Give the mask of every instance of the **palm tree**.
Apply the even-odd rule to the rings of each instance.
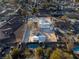
[[[6,54],[4,58],[2,59],[12,59],[12,56],[10,54]]]
[[[49,59],[50,55],[52,51],[51,48],[47,48],[45,51],[45,53],[44,53],[46,57],[46,59]]]
[[[37,59],[41,59],[42,56],[43,58],[42,53],[43,55],[43,50],[40,46],[39,48],[36,48],[35,51],[35,58]]]
[[[25,48],[24,53],[26,58],[34,57],[33,56],[33,51],[32,51],[27,48]]]
[[[43,58],[48,59],[49,59],[50,55],[52,51],[52,49],[51,48],[47,48],[43,50],[44,55],[45,57]]]
[[[62,59],[62,51],[61,50],[57,48],[57,49],[52,52],[50,56],[50,59]]]
[[[18,59],[19,57],[19,49],[18,48],[14,48],[11,54],[13,59]]]

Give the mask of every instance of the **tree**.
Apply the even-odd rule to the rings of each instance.
[[[41,59],[41,57],[43,53],[43,49],[40,47],[38,48],[36,48],[35,51],[35,58],[37,59]]]
[[[45,54],[47,59],[49,59],[50,55],[52,51],[51,48],[47,48],[44,54]]]
[[[13,59],[18,59],[19,57],[19,49],[18,48],[14,48],[11,54]]]
[[[35,8],[33,8],[32,11],[33,14],[37,12],[38,10]]]
[[[12,56],[10,54],[6,54],[4,58],[2,59],[12,59]]]
[[[64,55],[65,59],[74,59],[74,58],[72,54],[67,52],[63,52],[63,57]]]
[[[61,50],[57,48],[58,49],[54,50],[50,56],[50,59],[62,59],[61,55],[62,57],[62,51]]]
[[[33,57],[33,51],[32,51],[27,48],[24,50],[24,53],[26,58]]]
[[[79,2],[79,0],[75,0],[75,2]]]
[[[49,4],[50,3],[44,3],[43,6],[43,8],[48,8]]]

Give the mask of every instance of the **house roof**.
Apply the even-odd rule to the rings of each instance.
[[[1,31],[4,29],[0,29],[0,40],[7,38],[7,36]]]

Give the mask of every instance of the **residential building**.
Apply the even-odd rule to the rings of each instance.
[[[46,18],[48,17],[44,18],[46,17],[40,17],[42,18],[38,18],[40,19],[38,25],[39,28],[41,32],[50,32],[48,33],[53,32],[54,27],[53,27],[52,23],[51,18]]]

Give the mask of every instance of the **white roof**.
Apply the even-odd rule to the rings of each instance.
[[[45,35],[41,35],[37,37],[39,37],[39,42],[45,42],[46,38],[46,36]]]
[[[35,35],[29,38],[30,40],[30,42],[38,41],[39,42],[45,42],[46,38],[46,36],[45,35],[41,35],[37,36]]]
[[[39,40],[39,37],[37,36],[33,36],[34,41],[35,40]]]

